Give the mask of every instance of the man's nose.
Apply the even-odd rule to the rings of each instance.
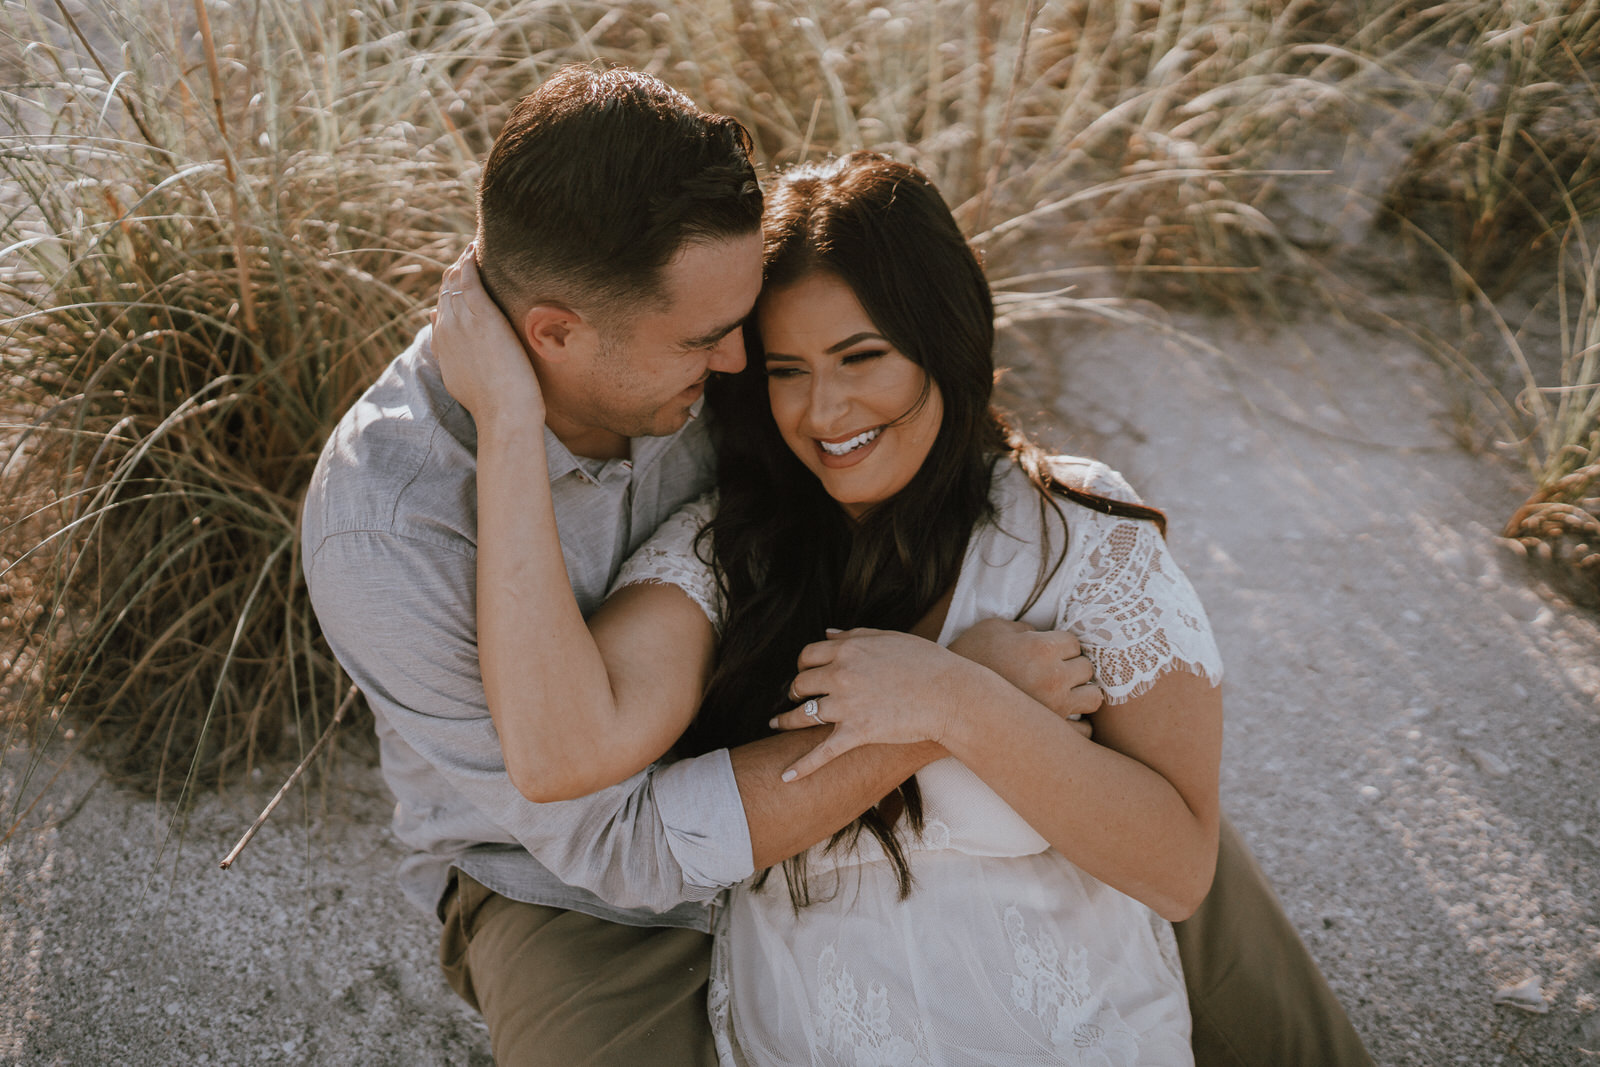
[[[742,329],[734,329],[712,350],[708,364],[708,370],[721,373],[737,373],[746,366],[746,355]]]

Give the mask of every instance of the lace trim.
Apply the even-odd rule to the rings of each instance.
[[[727,954],[728,910],[725,894],[715,907],[712,925],[714,939],[712,965],[708,986],[707,1008],[714,1041],[720,1064],[739,1064],[743,1058],[735,1056],[731,1038],[731,984]]]
[[[1091,984],[1086,950],[1080,946],[1071,946],[1064,961],[1055,940],[1045,935],[1032,936],[1027,933],[1019,909],[1008,905],[1003,915],[1003,924],[1012,947],[1017,972],[1012,977],[1012,999],[1015,1009],[1038,1020],[1063,1062],[1084,1067],[1117,1067],[1136,1063],[1139,1051],[1137,1038],[1116,1009]]]
[[[714,494],[708,494],[681,508],[666,520],[649,539],[624,564],[610,589],[612,593],[625,586],[639,584],[671,585],[680,589],[702,609],[720,637],[723,615],[720,595],[712,568],[697,556],[695,542],[700,532],[713,516],[715,505]]]
[[[1210,627],[1193,587],[1171,557],[1157,529],[1149,522],[1097,516],[1089,520],[1094,526],[1079,579],[1066,601],[1059,626],[1077,634],[1096,669],[1096,677],[1111,703],[1121,703],[1148,690],[1163,673],[1180,668],[1220,684],[1223,666]]]
[[[1176,941],[1172,924],[1153,911],[1147,912],[1151,928],[1154,934],[1162,962],[1168,969],[1175,982],[1182,983],[1184,979],[1180,951]]]

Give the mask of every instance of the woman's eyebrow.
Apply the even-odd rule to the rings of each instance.
[[[859,344],[863,341],[882,341],[884,345],[891,341],[882,334],[863,329],[860,333],[854,333],[841,341],[822,349],[822,355],[836,355],[854,344]],[[789,360],[796,363],[803,363],[803,359],[795,355],[788,355],[784,352],[766,352],[763,356],[767,364],[776,360]]]
[[[871,339],[880,340],[887,340],[880,335],[870,331],[863,331],[852,335],[826,349],[825,354],[835,354],[862,341]]]
[[[825,349],[824,354],[830,355],[835,354],[865,340],[878,340],[887,343],[887,339],[874,332],[868,331],[861,331],[846,338]],[[780,361],[801,361],[802,357],[769,351],[764,353],[765,362]]]

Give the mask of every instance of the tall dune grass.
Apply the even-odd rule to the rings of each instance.
[[[1484,397],[1498,412],[1505,437],[1534,482],[1528,501],[1509,518],[1504,532],[1543,560],[1557,563],[1562,585],[1584,602],[1600,607],[1600,302],[1596,302],[1600,259],[1595,242],[1600,210],[1600,2],[1454,0],[1411,14],[1416,30],[1411,42],[1426,42],[1439,72],[1419,85],[1426,110],[1419,135],[1388,193],[1386,207],[1419,238],[1418,260],[1445,264],[1462,310],[1459,348],[1493,354],[1500,367],[1469,367]],[[1510,295],[1531,310],[1510,313],[1501,298]],[[1556,341],[1544,352],[1533,338],[1552,332]]]
[[[122,778],[168,793],[176,782],[224,781],[261,758],[300,753],[319,732],[346,684],[319,637],[301,583],[295,533],[297,504],[322,441],[342,411],[423,321],[441,270],[470,232],[476,163],[511,105],[561,62],[615,62],[648,69],[750,127],[765,166],[864,145],[916,162],[933,175],[996,269],[1051,292],[1000,294],[1010,319],[1088,309],[1039,260],[1109,266],[1154,293],[1268,297],[1302,262],[1269,217],[1265,167],[1307,123],[1340,126],[1417,18],[1414,5],[1256,0],[996,2],[992,0],[638,0],[622,4],[524,0],[205,0],[73,6],[25,0],[0,34],[0,354],[7,436],[0,457],[0,632],[7,644],[0,695],[8,743],[72,728],[96,744]]]

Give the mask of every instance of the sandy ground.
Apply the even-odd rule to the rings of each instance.
[[[1085,327],[1060,334],[1058,358],[1022,357],[1021,401],[1077,429],[1061,442],[1109,461],[1172,516],[1171,544],[1203,595],[1229,667],[1224,799],[1380,1064],[1600,1064],[1600,631],[1594,618],[1545,599],[1492,534],[1519,499],[1516,481],[1499,461],[1457,447],[1438,370],[1394,341],[1321,319],[1271,333],[1247,334],[1218,321],[1183,322],[1229,353],[1228,358],[1184,356],[1150,333]],[[19,834],[0,850],[0,1061],[33,1063],[485,1063],[486,1032],[436,975],[433,924],[407,906],[393,886],[386,794],[373,768],[346,757],[332,790],[292,800],[229,873],[216,865],[277,783],[202,799],[184,825],[172,826],[168,812],[97,781],[93,765],[68,766]],[[1545,1015],[1492,1004],[1498,988],[1538,978]],[[8,808],[27,759],[15,751],[0,762],[0,798]]]

